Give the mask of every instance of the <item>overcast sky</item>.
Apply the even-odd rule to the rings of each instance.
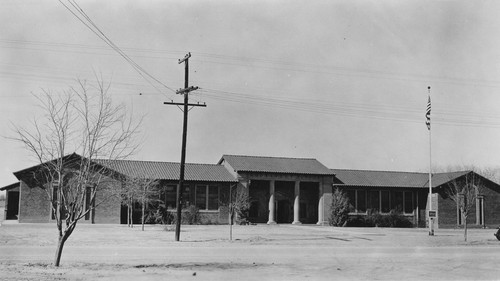
[[[427,100],[427,87],[431,85],[433,166],[472,165],[484,167],[498,166],[500,146],[500,16],[500,1],[123,1],[81,1],[77,2],[103,33],[160,83],[142,78],[127,61],[109,47],[58,1],[2,0],[0,12],[0,109],[1,114],[0,131],[3,136],[12,135],[12,124],[29,127],[29,121],[42,115],[32,95],[48,89],[56,93],[74,84],[76,78],[93,80],[93,70],[100,72],[112,85],[112,98],[117,103],[125,103],[136,116],[146,115],[141,132],[145,135],[142,149],[133,159],[180,162],[182,112],[175,107],[163,105],[163,101],[183,101],[170,90],[184,87],[184,67],[176,62],[190,51],[190,84],[202,89],[189,95],[192,102],[207,102],[207,108],[193,108],[189,113],[187,162],[216,163],[223,154],[316,158],[330,168],[412,171],[427,171],[429,163],[429,139],[424,116]],[[12,172],[37,164],[18,143],[2,139],[0,149],[0,187],[15,182]]]

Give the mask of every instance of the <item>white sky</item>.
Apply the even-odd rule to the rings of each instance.
[[[176,62],[190,51],[190,83],[203,89],[192,94],[189,100],[207,102],[207,108],[194,108],[189,114],[187,162],[216,163],[223,154],[232,154],[316,158],[330,168],[418,171],[427,171],[429,159],[428,133],[424,116],[427,99],[427,86],[432,86],[432,135],[433,165],[440,166],[472,164],[483,167],[498,166],[500,143],[500,30],[500,1],[130,1],[78,1],[79,5],[105,34],[137,63],[168,87],[176,89],[183,87],[184,67]],[[112,81],[113,100],[131,107],[136,116],[146,114],[142,131],[145,141],[142,149],[133,159],[180,162],[182,114],[176,107],[163,105],[164,100],[182,101],[181,97],[154,81],[155,89],[122,58],[79,21],[59,1],[2,0],[0,11],[0,108],[1,115],[0,131],[3,136],[12,135],[11,123],[25,127],[41,113],[30,93],[39,93],[42,88],[58,92],[73,84],[76,78],[93,79],[93,68]],[[0,165],[0,187],[15,182],[12,172],[37,164],[19,144],[2,138]]]

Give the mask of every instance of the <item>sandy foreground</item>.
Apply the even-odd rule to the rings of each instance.
[[[5,224],[0,227],[0,280],[500,280],[500,243],[493,235],[496,229],[479,229],[469,230],[469,242],[463,242],[463,229],[439,229],[433,237],[427,236],[427,229],[351,228],[338,228],[307,225],[277,225],[233,226],[233,240],[229,242],[229,226],[182,226],[181,242],[174,242],[174,231],[166,231],[160,226],[147,226],[143,232],[139,226],[132,228],[121,225],[78,225],[76,231],[69,239],[64,249],[60,269],[52,265],[56,243],[56,227],[51,224]]]

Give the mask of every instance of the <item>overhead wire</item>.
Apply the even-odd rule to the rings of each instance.
[[[131,65],[136,71],[140,75],[154,88],[160,93],[164,94],[166,96],[159,88],[150,81],[150,79],[156,82],[167,89],[175,93],[174,89],[166,85],[158,79],[156,78],[139,65],[124,52],[111,40],[102,31],[76,2],[75,0],[68,0],[69,4],[73,7],[75,11],[72,9],[61,0],[58,0],[63,6],[90,30],[110,47],[115,51]]]
[[[420,117],[423,113],[413,108],[403,108],[399,106],[390,107],[390,106],[371,105],[340,103],[316,102],[283,98],[257,96],[205,88],[200,90],[205,98],[249,105],[257,105],[275,108],[288,109],[316,113],[365,118],[369,118],[416,123],[421,123]],[[491,128],[500,128],[500,116],[488,116],[485,120],[484,116],[479,116],[475,114],[468,114],[464,112],[458,116],[452,116],[445,110],[443,110],[433,116],[433,123],[444,125],[461,126],[469,126]]]
[[[418,81],[473,85],[475,86],[500,87],[500,81],[482,79],[462,78],[443,76],[437,76],[407,73],[397,73],[379,70],[365,69],[359,69],[344,67],[325,65],[259,58],[243,57],[216,54],[200,52],[191,52],[199,57],[198,61],[210,64],[217,64],[266,69],[277,70],[282,70],[309,73],[332,74],[342,76],[349,76],[364,77],[378,79],[385,79],[409,81]],[[86,49],[83,51],[72,51],[79,53],[103,55],[102,53],[88,52],[87,49],[102,50],[107,50],[103,47],[84,44],[72,44],[34,41],[20,40],[12,40],[0,39],[0,43],[9,44],[17,44],[22,43],[27,45],[59,48],[54,51],[61,52],[60,48],[67,48]],[[135,57],[156,58],[162,58],[164,57],[151,56],[150,53],[163,54],[178,54],[182,51],[171,51],[150,49],[132,48],[119,48],[120,50],[124,49],[135,52],[143,52],[147,55],[135,55]],[[23,46],[23,48],[32,49],[29,47]],[[16,49],[20,45],[15,45]],[[10,47],[10,46],[0,46],[1,47]],[[88,28],[92,30],[90,26]],[[31,48],[36,50],[37,48]]]

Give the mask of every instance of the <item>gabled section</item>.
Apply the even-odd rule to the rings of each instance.
[[[17,188],[21,185],[19,184],[21,183],[17,182],[3,187],[0,187],[0,191],[6,191]]]
[[[294,174],[317,175],[334,175],[334,173],[327,168],[321,163],[318,160],[309,158],[296,158],[274,157],[246,156],[236,155],[224,155],[218,163],[222,164],[225,162],[237,172],[252,172],[275,173]]]

